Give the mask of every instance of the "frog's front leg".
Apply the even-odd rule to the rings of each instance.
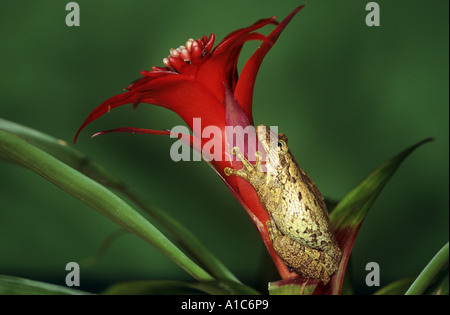
[[[291,270],[301,275],[306,278],[320,279],[326,285],[329,281],[331,276],[335,271],[331,266],[333,262],[331,258],[324,252],[303,245],[282,234],[278,229],[273,220],[265,222],[275,251]]]
[[[256,163],[254,165],[245,158],[238,147],[233,147],[232,154],[237,156],[243,164],[243,169],[234,169],[227,167],[224,169],[224,173],[228,176],[233,175],[241,177],[249,182],[254,188],[262,205],[271,214],[273,210],[278,208],[280,196],[281,196],[281,188],[280,186],[274,177],[264,173],[262,166],[262,154],[258,151],[255,152]]]
[[[266,175],[262,169],[262,156],[260,152],[256,150],[255,155],[256,161],[255,165],[251,164],[249,160],[243,155],[238,147],[233,147],[232,154],[237,156],[243,164],[243,169],[233,169],[227,166],[224,170],[224,173],[228,176],[233,175],[241,177],[249,182],[257,191],[258,195],[264,187],[266,180]]]

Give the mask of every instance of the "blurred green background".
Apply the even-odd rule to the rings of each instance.
[[[261,18],[277,15],[282,18],[298,5],[308,4],[293,20],[263,62],[255,88],[254,117],[257,124],[278,125],[280,131],[288,135],[291,150],[325,196],[339,200],[374,168],[403,149],[427,137],[435,137],[435,141],[420,148],[407,159],[381,194],[360,230],[353,252],[354,279],[359,293],[369,293],[377,289],[365,287],[365,264],[372,261],[380,264],[382,286],[401,277],[416,275],[448,239],[449,187],[449,3],[445,0],[423,1],[377,1],[381,9],[381,27],[368,27],[365,23],[367,1],[209,1],[205,0],[181,1],[77,1],[81,9],[81,27],[67,27],[65,23],[67,1],[1,1],[0,8],[0,67],[2,74],[0,89],[0,116],[71,142],[75,132],[91,110],[107,98],[120,93],[127,84],[140,77],[139,72],[161,64],[170,49],[183,44],[190,37],[197,38],[214,32],[218,41],[231,31],[251,24]],[[183,222],[244,282],[253,286],[260,285],[262,269],[267,268],[267,254],[250,219],[216,174],[203,162],[172,162],[168,154],[173,140],[168,137],[116,134],[90,139],[95,131],[124,126],[158,129],[184,124],[176,114],[156,106],[143,105],[133,114],[130,105],[119,108],[89,126],[80,136],[77,148],[137,189],[153,203]],[[79,262],[95,253],[104,239],[119,227],[31,171],[0,162],[0,272],[64,285],[66,262]],[[191,279],[183,270],[134,235],[126,234],[114,242],[102,259],[90,267],[81,269],[81,289],[97,291],[115,282],[137,279]],[[240,66],[257,46],[251,42],[244,50]],[[278,280],[276,275],[264,280]]]

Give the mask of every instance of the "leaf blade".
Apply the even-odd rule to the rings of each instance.
[[[432,138],[428,138],[408,148],[381,165],[373,171],[357,186],[343,198],[332,212],[330,216],[330,220],[333,226],[337,228],[344,226],[357,226],[361,224],[376,199],[386,184],[396,171],[405,158],[411,154],[415,149],[424,144],[433,140]]]
[[[33,146],[17,136],[4,131],[0,129],[0,153],[19,164],[32,170],[100,213],[138,236],[155,247],[196,279],[205,281],[209,280],[213,280],[213,277],[195,263],[180,250],[155,227],[141,215],[125,202],[102,185],[65,164],[38,148]]]
[[[405,295],[414,295],[423,294],[427,289],[433,282],[435,278],[439,273],[447,265],[448,267],[449,257],[449,243],[447,242],[438,252],[431,260],[415,280],[406,292]]]
[[[37,130],[0,118],[0,129],[16,135],[53,156],[59,160],[98,182],[103,185],[123,194],[131,200],[153,219],[158,222],[169,231],[171,232],[180,245],[188,251],[194,259],[218,279],[229,280],[240,283],[236,276],[214,255],[213,255],[193,233],[177,220],[164,211],[152,205],[144,198],[137,193],[126,183],[110,173],[101,166],[90,159],[82,153],[69,145],[64,141],[53,137]],[[8,162],[15,162],[11,160]]]
[[[91,293],[73,289],[71,288],[48,283],[32,280],[24,278],[4,275],[0,275],[0,295],[90,295]]]
[[[381,288],[374,293],[374,295],[404,295],[407,290],[413,282],[414,280],[415,279],[409,277],[407,278],[403,278],[395,281]]]
[[[340,265],[336,274],[334,275],[328,288],[330,294],[340,294],[347,263],[355,240],[361,226],[366,216],[377,198],[387,183],[394,174],[404,160],[416,149],[422,145],[433,140],[432,138],[427,138],[407,148],[375,169],[358,185],[345,196],[337,205],[330,215],[330,224],[343,253]]]

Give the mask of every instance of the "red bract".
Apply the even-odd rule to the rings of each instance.
[[[136,107],[141,102],[165,107],[177,113],[192,130],[194,118],[201,118],[201,127],[214,126],[220,127],[224,154],[229,154],[230,147],[226,140],[225,126],[240,126],[244,127],[253,125],[252,110],[252,101],[255,79],[263,58],[276,42],[280,34],[294,16],[304,6],[299,6],[280,23],[275,22],[275,17],[263,19],[248,27],[234,31],[228,35],[213,49],[214,34],[197,40],[189,39],[184,46],[170,50],[170,56],[163,60],[166,67],[153,67],[151,71],[141,71],[143,77],[128,86],[126,92],[115,96],[107,100],[91,112],[76,134],[74,142],[84,127],[115,107],[131,103]],[[223,158],[211,160],[211,165],[222,178],[235,197],[239,200],[255,224],[283,279],[298,276],[290,272],[273,249],[265,223],[269,220],[269,215],[261,204],[253,187],[246,181],[237,176],[224,176],[224,168],[238,165],[227,160]],[[238,76],[237,63],[243,45],[252,39],[263,42],[246,63]],[[125,127],[98,133],[119,132],[154,134],[170,134],[170,132]],[[267,37],[255,31],[269,24],[277,25]],[[200,147],[209,139],[202,138],[198,143]]]

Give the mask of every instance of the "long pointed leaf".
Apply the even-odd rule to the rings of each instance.
[[[125,183],[105,170],[102,166],[96,163],[77,150],[73,148],[64,140],[55,138],[51,136],[34,129],[0,118],[0,129],[10,133],[16,135],[25,140],[29,143],[51,155],[62,162],[106,186],[118,190],[125,186]]]
[[[113,221],[142,238],[144,240],[154,246],[196,279],[205,281],[214,279],[209,274],[196,264],[180,250],[156,228],[141,215],[120,198],[103,186],[53,157],[45,152],[35,147],[17,136],[4,131],[0,129],[0,153],[19,164],[24,166],[42,176],[65,191]]]
[[[428,138],[406,149],[377,168],[371,173],[356,187],[343,198],[332,212],[330,220],[335,229],[341,229],[347,227],[355,228],[363,221],[369,210],[384,187],[391,177],[396,171],[405,158],[417,148],[422,145],[433,140],[432,138]]]
[[[146,199],[137,194],[130,186],[107,171],[104,168],[88,158],[83,154],[69,145],[64,141],[53,137],[41,132],[25,126],[0,118],[0,128],[6,131],[19,136],[28,142],[48,153],[68,165],[105,186],[113,189],[125,195],[155,220],[172,233],[175,238],[190,254],[197,261],[213,275],[217,278],[239,282],[232,272],[220,261],[183,225],[172,217],[167,213],[149,204]]]
[[[414,295],[423,294],[426,290],[433,282],[440,271],[448,265],[449,259],[449,243],[447,242],[428,264],[419,275],[405,294],[408,295]]]
[[[12,276],[0,275],[0,295],[87,295],[92,293],[85,292],[66,287],[28,279]]]
[[[406,149],[377,168],[371,173],[357,186],[343,198],[332,212],[330,216],[330,223],[340,246],[343,252],[343,257],[337,273],[332,279],[328,289],[330,294],[339,294],[343,279],[348,259],[352,248],[360,227],[366,216],[379,194],[406,157],[423,144],[433,140],[428,138]]]
[[[410,286],[414,280],[413,278],[403,278],[395,281],[383,287],[375,292],[374,295],[401,295],[405,294],[405,293]]]

